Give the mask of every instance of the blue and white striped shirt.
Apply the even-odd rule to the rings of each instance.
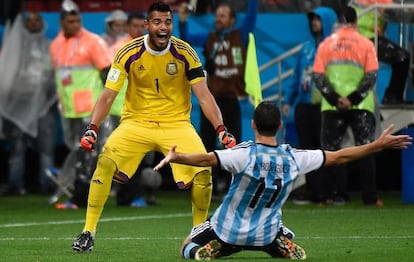
[[[222,203],[216,210],[210,220],[215,232],[224,242],[237,245],[262,246],[271,243],[279,230],[282,213],[282,207],[292,190],[295,181],[299,176],[321,167],[324,162],[324,154],[322,150],[301,150],[295,149],[286,144],[275,146],[269,146],[248,141],[239,144],[231,149],[215,151],[221,168],[232,173],[232,183]]]

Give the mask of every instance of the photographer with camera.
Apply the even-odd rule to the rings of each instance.
[[[241,141],[241,110],[238,97],[242,96],[246,96],[244,79],[246,56],[249,34],[255,28],[258,6],[258,0],[248,0],[248,5],[245,18],[243,22],[239,28],[234,27],[236,23],[236,12],[229,3],[222,3],[218,5],[215,11],[215,31],[211,32],[198,32],[194,34],[189,32],[187,20],[191,10],[191,6],[184,2],[180,7],[179,12],[179,27],[180,37],[194,46],[204,47],[205,67],[208,74],[207,80],[210,91],[213,95],[223,115],[223,120],[226,125],[233,133],[237,141]],[[217,145],[216,131],[204,115],[201,112],[200,127],[200,135],[208,152],[215,149]],[[213,169],[213,194],[216,196],[226,191],[230,181],[230,175],[214,175],[219,171]],[[217,181],[217,179],[224,179],[227,181]]]

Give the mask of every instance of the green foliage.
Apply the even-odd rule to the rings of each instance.
[[[55,210],[53,206],[47,204],[48,197],[33,195],[21,197],[0,197],[0,246],[1,254],[0,261],[150,261],[182,261],[178,252],[181,242],[190,231],[192,224],[190,198],[189,191],[178,191],[162,192],[157,194],[158,205],[144,208],[117,207],[113,198],[109,200],[104,210],[95,241],[95,249],[90,254],[76,254],[71,249],[71,245],[76,236],[81,232],[86,210]],[[383,196],[384,208],[368,207],[362,205],[358,194],[353,196],[353,201],[344,206],[322,206],[316,205],[296,206],[288,202],[284,209],[284,223],[296,233],[295,242],[306,249],[309,261],[414,261],[414,206],[401,204],[400,194],[387,193]],[[239,261],[275,261],[263,253],[246,251],[222,260]],[[216,207],[218,203],[213,203],[211,210]]]

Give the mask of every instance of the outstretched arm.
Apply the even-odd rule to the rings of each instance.
[[[104,89],[97,101],[95,105],[91,116],[91,120],[90,122],[98,127],[100,126],[100,125],[104,120],[108,114],[111,107],[118,93],[118,92],[108,88],[104,88]]]
[[[232,134],[228,132],[226,127],[224,126],[221,112],[213,96],[208,89],[206,81],[200,81],[192,85],[192,88],[199,102],[203,113],[209,121],[216,131],[220,142],[225,148],[230,148],[236,145],[236,140]]]
[[[382,150],[387,148],[402,149],[407,148],[411,143],[412,137],[408,135],[392,135],[391,132],[394,127],[393,123],[385,129],[379,138],[372,142],[364,145],[350,147],[346,148],[336,151],[325,151],[326,160],[324,165],[327,166],[341,164],[353,161],[364,157],[368,155]]]
[[[98,129],[101,124],[107,115],[113,102],[119,92],[115,91],[105,87],[94,107],[92,113],[91,117],[90,122],[87,126],[85,131],[81,138],[80,143],[81,147],[88,152],[91,152],[95,150],[95,144],[97,139]]]
[[[203,113],[212,125],[215,130],[221,125],[223,125],[223,121],[221,112],[213,96],[210,92],[207,86],[206,81],[202,80],[204,81],[200,81],[195,84],[193,84],[192,89],[199,102],[201,108]]]
[[[174,145],[169,152],[154,168],[155,171],[159,171],[163,167],[170,163],[170,162],[188,165],[197,166],[218,166],[218,161],[216,156],[214,152],[205,153],[196,153],[188,154],[180,153],[176,152],[177,145]]]

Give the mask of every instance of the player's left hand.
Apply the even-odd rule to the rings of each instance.
[[[230,148],[236,145],[236,140],[234,136],[230,133],[228,132],[226,127],[223,125],[221,125],[217,127],[216,132],[218,136],[220,143],[226,148]]]
[[[84,133],[80,141],[80,145],[85,151],[90,152],[94,151],[95,149],[95,145],[97,138],[98,127],[96,125],[92,124],[88,124]]]

